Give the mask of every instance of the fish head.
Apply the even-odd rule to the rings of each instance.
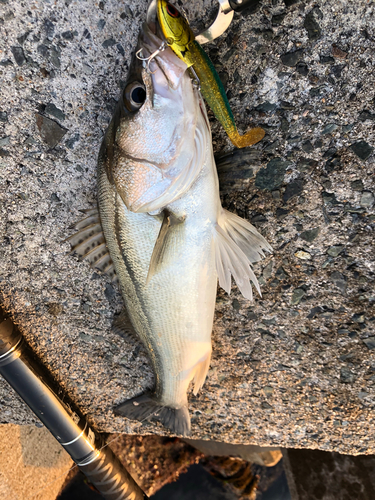
[[[175,55],[165,42],[157,21],[153,26],[153,30],[145,23],[141,29],[136,50],[125,87],[114,117],[106,134],[104,157],[108,177],[115,187],[128,209],[135,212],[150,212],[161,209],[178,196],[191,184],[191,175],[189,171],[195,150],[195,131],[198,118],[201,113],[199,92],[193,85],[185,63]]]
[[[163,40],[153,33],[148,26],[144,24],[139,37],[135,55],[123,93],[122,102],[124,109],[123,119],[117,132],[117,143],[129,154],[147,160],[156,159],[157,164],[161,162],[161,157],[168,155],[169,148],[176,128],[180,128],[182,123],[190,120],[193,114],[190,105],[194,98],[190,77],[186,73],[187,65],[175,55]],[[148,152],[147,143],[150,134],[152,138],[152,153]]]

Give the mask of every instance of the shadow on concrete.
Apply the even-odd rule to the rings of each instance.
[[[366,455],[353,456],[317,450],[293,449],[283,450],[284,464],[293,500],[375,500],[375,457]]]
[[[242,497],[238,492],[236,493],[222,482],[213,477],[201,464],[197,464],[190,467],[186,473],[181,475],[178,481],[167,485],[162,488],[151,497],[152,500],[169,500],[175,498],[181,500],[237,500]],[[281,462],[274,467],[256,467],[255,470],[260,477],[260,481],[256,493],[256,500],[291,500],[285,473]]]

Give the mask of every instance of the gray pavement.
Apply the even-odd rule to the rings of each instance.
[[[207,382],[197,397],[190,396],[193,437],[237,443],[330,450],[356,454],[374,453],[375,358],[374,269],[374,102],[373,57],[375,41],[373,1],[254,1],[255,10],[238,17],[225,35],[207,48],[226,86],[236,120],[243,132],[252,124],[264,127],[268,135],[247,154],[247,162],[221,163],[219,169],[224,206],[253,222],[273,246],[274,254],[254,267],[261,280],[263,297],[248,303],[235,288],[230,296],[219,290],[213,337],[213,357]],[[133,423],[112,414],[113,406],[152,385],[152,374],[146,355],[137,342],[123,339],[109,330],[115,313],[122,309],[118,288],[107,278],[69,254],[69,245],[63,241],[72,233],[70,226],[81,218],[80,210],[93,207],[96,199],[96,159],[100,144],[126,76],[140,25],[145,15],[145,1],[0,1],[0,298],[47,366],[100,431],[136,433],[168,433],[155,423]],[[33,423],[35,419],[4,382],[0,380],[0,414],[2,423]],[[202,26],[212,14],[211,2],[188,2],[188,16],[194,20],[193,27]],[[212,119],[214,150],[218,153],[233,150],[219,125]]]

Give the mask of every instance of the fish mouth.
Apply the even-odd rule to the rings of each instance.
[[[159,24],[157,14],[157,0],[152,0],[147,11],[147,20],[142,26],[138,42],[137,51],[137,58],[142,61],[143,68],[148,72],[151,77],[154,91],[158,94],[164,95],[166,91],[165,79],[169,88],[176,90],[179,86],[182,78],[186,72],[187,66],[172,50],[168,45]]]

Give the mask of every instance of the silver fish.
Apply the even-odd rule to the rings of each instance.
[[[158,35],[157,26],[144,24],[140,33],[137,50],[124,91],[101,147],[98,164],[98,194],[99,216],[93,209],[79,226],[80,232],[71,238],[74,250],[96,266],[110,273],[116,273],[131,324],[146,347],[155,372],[155,386],[152,391],[127,401],[117,408],[116,412],[130,419],[142,420],[152,415],[177,434],[189,435],[190,429],[187,394],[190,383],[194,384],[193,393],[197,393],[205,381],[211,357],[211,337],[218,277],[220,285],[230,294],[232,275],[245,298],[252,299],[251,281],[260,289],[250,264],[264,256],[263,251],[271,251],[271,247],[250,223],[222,208],[209,124],[200,92],[191,80],[185,64],[166,46]]]

